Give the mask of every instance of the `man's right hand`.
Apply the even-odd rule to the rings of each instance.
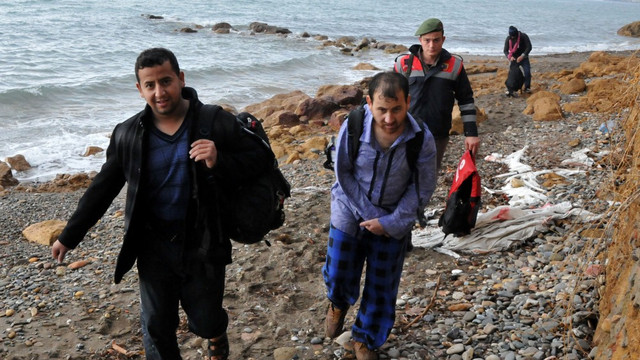
[[[54,244],[52,246],[52,257],[58,261],[58,263],[62,263],[64,259],[66,254],[70,249],[64,245],[58,240],[56,240]]]
[[[359,225],[367,230],[372,233],[379,236],[384,236],[391,237],[386,232],[380,223],[377,217],[376,219],[368,220],[361,222]]]

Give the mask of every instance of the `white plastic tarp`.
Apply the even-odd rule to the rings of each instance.
[[[451,235],[446,237],[439,227],[428,226],[423,229],[414,230],[412,237],[413,246],[427,248],[435,248],[439,247],[447,250],[477,253],[484,253],[506,249],[518,243],[526,240],[547,229],[552,220],[566,218],[570,216],[577,216],[579,221],[590,221],[598,218],[593,214],[579,208],[574,208],[568,201],[555,205],[548,205],[533,209],[524,209],[507,206],[500,206],[478,216],[475,227],[469,235],[458,237]]]
[[[495,153],[488,156],[484,160],[503,162],[509,166],[509,172],[495,177],[505,179],[505,185],[499,190],[484,188],[486,192],[504,194],[510,199],[508,206],[501,206],[484,213],[479,214],[474,228],[469,235],[458,237],[451,235],[446,237],[437,224],[437,220],[429,222],[424,229],[415,229],[412,234],[412,242],[414,246],[419,247],[430,248],[454,256],[458,255],[453,251],[466,251],[476,253],[483,253],[507,249],[515,244],[526,240],[541,232],[545,231],[551,220],[575,216],[580,217],[575,221],[589,221],[596,220],[597,216],[567,202],[554,205],[548,203],[547,191],[540,186],[537,180],[538,176],[547,173],[554,173],[567,178],[585,171],[581,169],[560,169],[533,171],[529,165],[523,164],[520,160],[527,147],[505,157]],[[565,160],[562,164],[586,167],[594,165],[587,156],[588,150],[574,152],[571,159]]]

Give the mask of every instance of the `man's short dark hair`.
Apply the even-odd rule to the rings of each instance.
[[[138,70],[148,67],[158,66],[163,64],[167,61],[169,61],[174,72],[179,76],[180,72],[179,65],[177,59],[173,53],[169,50],[164,48],[151,48],[141,52],[136,61],[135,66],[135,73],[137,82],[139,82]]]
[[[374,94],[378,91],[380,91],[383,97],[397,100],[397,93],[399,89],[403,92],[405,102],[408,98],[409,92],[409,86],[408,81],[404,75],[391,71],[377,73],[369,83],[369,90],[368,92],[372,102],[374,101]]]

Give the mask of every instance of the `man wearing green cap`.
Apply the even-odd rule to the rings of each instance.
[[[415,34],[419,39],[420,44],[412,45],[409,50],[410,54],[401,55],[396,59],[394,70],[406,76],[409,80],[411,100],[409,113],[425,122],[436,140],[437,160],[437,166],[438,172],[448,143],[451,126],[454,102],[457,101],[461,114],[465,138],[465,150],[470,150],[475,158],[480,145],[476,121],[476,111],[472,89],[461,58],[452,55],[446,50],[442,48],[445,39],[442,22],[434,17],[426,20],[420,25]]]

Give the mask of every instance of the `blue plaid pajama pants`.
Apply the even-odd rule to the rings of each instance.
[[[344,310],[355,304],[359,297],[360,291],[360,282],[365,261],[367,263],[361,302],[355,322],[352,327],[352,337],[357,341],[364,343],[371,349],[377,349],[385,343],[392,329],[395,319],[395,305],[408,239],[400,240],[382,236],[378,236],[366,231],[361,236],[353,237],[331,226],[330,231],[325,265],[323,267],[323,276],[327,289],[327,298],[338,308]]]

